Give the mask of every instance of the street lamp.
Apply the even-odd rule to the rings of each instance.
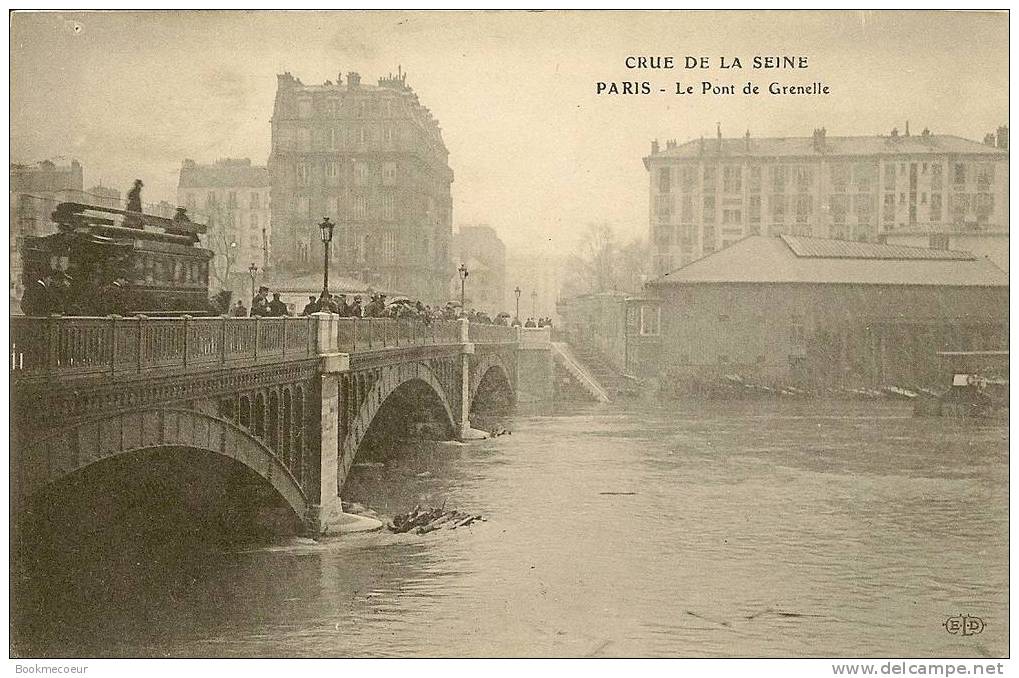
[[[469,274],[468,270],[465,264],[461,263],[457,269],[461,282],[461,313],[465,313],[465,281]]]
[[[258,268],[254,262],[252,262],[248,269],[249,274],[251,282],[251,296],[253,300],[255,296],[255,287],[256,279]]]
[[[532,318],[536,318],[536,304],[537,294],[536,290],[532,290],[531,296],[532,300]]]
[[[522,291],[517,285],[513,291],[515,295],[516,299],[516,311],[515,320],[519,321],[519,317],[520,315],[519,310],[520,298]]]
[[[329,299],[328,281],[329,261],[329,244],[332,238],[334,228],[334,224],[330,220],[327,215],[319,225],[321,232],[321,239],[324,245],[324,266],[323,273],[324,277],[322,299]]]

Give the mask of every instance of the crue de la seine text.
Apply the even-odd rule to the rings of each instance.
[[[679,95],[683,96],[786,95],[831,95],[831,87],[823,81],[800,79],[793,81],[772,80],[765,82],[724,80],[718,77],[699,79],[693,76],[693,71],[706,71],[714,68],[726,75],[734,75],[739,71],[805,71],[810,67],[809,57],[801,55],[753,55],[749,57],[731,56],[702,56],[686,55],[681,57],[671,56],[627,55],[624,60],[624,67],[637,73],[663,71],[678,69],[690,71],[692,78],[670,82],[659,82],[648,79],[628,79],[620,81],[599,81],[595,83],[595,94],[600,95]]]

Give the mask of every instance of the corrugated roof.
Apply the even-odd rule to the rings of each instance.
[[[652,281],[648,285],[707,283],[785,283],[965,286],[1008,287],[1008,275],[988,260],[965,253],[953,252],[950,258],[930,258],[914,251],[922,248],[868,244],[859,249],[856,244],[818,238],[766,236],[749,236],[722,250],[718,251]],[[789,242],[794,242],[805,255],[798,255]]]
[[[816,148],[813,137],[773,137],[727,138],[721,139],[721,150],[717,138],[696,139],[652,154],[649,158],[691,158],[717,156],[742,157],[827,156],[840,156],[965,153],[1007,158],[1007,151],[971,140],[951,135],[900,135],[896,137],[886,136],[825,136],[822,152]]]
[[[902,245],[892,245],[833,239],[795,236],[782,234],[781,238],[797,257],[876,259],[970,260],[977,258],[972,254],[964,251],[944,250]]]

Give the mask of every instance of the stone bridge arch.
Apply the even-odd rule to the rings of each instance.
[[[174,447],[213,453],[235,460],[256,473],[273,487],[300,521],[305,521],[310,507],[306,493],[291,473],[266,444],[244,429],[228,421],[205,413],[184,409],[147,409],[119,413],[105,418],[83,421],[74,427],[27,442],[23,451],[17,490],[19,503],[24,502],[41,490],[75,472],[112,457],[152,449]]]
[[[388,398],[402,386],[414,381],[422,382],[430,388],[441,407],[450,428],[455,429],[457,418],[457,412],[451,404],[451,400],[439,377],[427,363],[414,361],[380,368],[354,409],[355,413],[346,426],[346,433],[340,445],[341,466],[339,476],[341,485],[349,472],[359,448],[376,416]],[[355,387],[351,391],[356,394],[359,389]]]
[[[514,372],[499,352],[480,354],[470,367],[470,373],[467,403],[468,403],[468,413],[472,410],[480,388],[486,377],[495,376],[504,382],[503,386],[506,390],[506,395],[511,401],[514,396],[513,376]],[[495,371],[493,375],[489,375],[489,371]]]

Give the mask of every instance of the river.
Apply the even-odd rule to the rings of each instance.
[[[948,418],[913,418],[904,402],[774,401],[561,407],[554,412],[518,411],[502,421],[513,434],[468,445],[424,442],[400,444],[386,463],[356,465],[343,496],[389,515],[420,503],[483,513],[486,523],[424,535],[356,534],[318,544],[297,542],[224,549],[166,547],[170,555],[118,564],[112,577],[64,571],[61,592],[23,621],[20,650],[28,654],[103,656],[654,656],[677,657],[782,656],[1005,656],[1008,651],[1008,424]],[[979,616],[986,626],[980,635],[951,635],[942,623],[958,614]]]

